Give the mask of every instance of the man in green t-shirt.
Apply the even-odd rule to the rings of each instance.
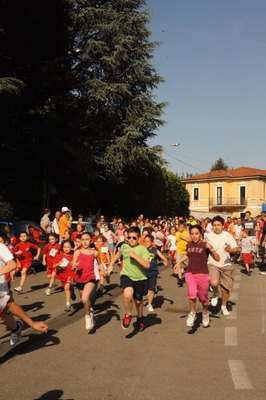
[[[144,329],[143,316],[143,296],[146,288],[147,278],[144,270],[150,268],[149,253],[145,246],[139,245],[140,231],[139,227],[130,227],[128,230],[128,243],[123,244],[118,250],[118,251],[108,267],[108,275],[113,269],[114,264],[122,255],[123,259],[123,267],[120,273],[121,285],[123,291],[125,308],[126,314],[122,321],[122,328],[126,330],[129,326],[132,318],[133,299],[134,300],[137,312],[137,322],[136,327],[137,331],[141,331]]]

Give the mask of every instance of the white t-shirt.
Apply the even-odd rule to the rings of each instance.
[[[219,254],[220,258],[220,261],[215,261],[211,254],[209,255],[208,260],[208,264],[216,266],[221,268],[232,264],[230,257],[230,253],[226,251],[225,252],[225,248],[228,244],[231,248],[233,248],[237,247],[237,244],[235,240],[230,233],[226,232],[227,231],[222,231],[222,233],[218,234],[216,234],[212,232],[206,235],[205,240],[209,243],[211,244],[215,251]]]
[[[169,250],[172,251],[173,251],[177,249],[176,240],[176,236],[171,234],[167,236],[167,240],[171,241],[170,242]]]
[[[234,227],[233,232],[234,230],[235,236],[236,239],[240,239],[241,238],[242,226],[237,224],[235,224]]]
[[[12,254],[9,250],[4,244],[0,243],[0,269],[2,269],[6,264],[6,263],[14,258]],[[8,285],[5,275],[1,275],[0,278],[0,295],[6,294],[9,293]]]

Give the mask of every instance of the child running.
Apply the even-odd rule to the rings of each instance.
[[[255,248],[254,242],[250,236],[250,230],[246,229],[243,229],[242,234],[241,246],[242,252],[242,258],[245,265],[246,272],[247,276],[251,276],[250,265],[252,264],[253,260],[253,252]]]
[[[45,294],[49,296],[50,294],[51,296],[51,291],[54,284],[56,275],[56,271],[53,267],[55,257],[61,249],[61,245],[58,243],[59,237],[56,233],[50,233],[48,236],[49,243],[44,246],[43,251],[43,257],[42,264],[46,267],[46,271],[47,277],[49,280],[49,284],[48,288],[45,289]]]
[[[66,302],[65,311],[72,311],[70,299],[75,300],[76,298],[72,284],[73,284],[73,279],[75,275],[71,268],[72,264],[73,256],[72,245],[71,240],[65,240],[61,247],[61,252],[55,257],[53,266],[56,270],[56,279],[60,280],[65,292]]]
[[[196,317],[196,297],[201,302],[203,307],[202,320],[203,327],[207,328],[210,323],[208,308],[209,299],[208,298],[208,293],[210,278],[209,276],[207,262],[208,256],[211,252],[213,259],[220,262],[220,257],[210,244],[202,241],[202,227],[199,225],[190,225],[189,229],[191,240],[187,246],[187,255],[185,255],[178,261],[174,267],[175,272],[180,268],[180,264],[186,260],[188,260],[188,264],[185,275],[185,280],[188,287],[188,295],[190,311],[186,322],[186,326],[193,327]]]
[[[150,269],[144,269],[148,279],[148,300],[147,309],[150,313],[154,311],[153,304],[154,297],[157,287],[158,270],[157,257],[159,256],[165,266],[169,265],[167,260],[163,255],[157,248],[153,246],[154,240],[154,239],[153,235],[149,234],[145,236],[144,240],[144,244],[147,249],[149,252]]]
[[[16,264],[12,254],[8,248],[5,243],[8,243],[8,238],[1,234],[0,239],[0,286],[1,290],[0,297],[0,324],[4,324],[6,326],[11,330],[10,345],[12,346],[18,343],[21,337],[21,332],[23,328],[23,321],[31,327],[36,330],[42,332],[47,332],[48,326],[45,322],[41,321],[33,321],[23,309],[16,303],[14,301],[12,297],[12,293],[10,292],[6,278],[6,274],[7,274],[16,269]],[[20,318],[16,321],[11,314],[15,315]]]
[[[104,267],[100,259],[98,251],[90,247],[92,239],[90,233],[83,233],[81,237],[81,247],[75,251],[72,264],[72,268],[75,272],[75,276],[76,286],[80,293],[81,300],[84,306],[85,316],[85,329],[89,331],[93,329],[94,325],[93,314],[90,309],[91,307],[90,297],[95,287],[96,283],[96,279],[94,267],[95,259],[99,266],[101,274],[105,275]]]
[[[13,249],[13,255],[19,260],[20,266],[12,274],[12,280],[17,270],[20,270],[21,274],[20,285],[14,289],[16,292],[21,293],[27,277],[31,268],[32,262],[34,260],[38,260],[40,255],[41,250],[39,246],[28,241],[29,237],[27,231],[21,232],[19,237],[20,241]],[[31,249],[38,250],[36,255],[34,258]],[[34,273],[36,273],[34,269]]]

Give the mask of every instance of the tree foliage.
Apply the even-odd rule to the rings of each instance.
[[[135,198],[136,209],[143,204],[143,192],[148,188],[153,201],[152,210],[161,213],[157,192],[153,193],[153,186],[160,189],[164,184],[162,179],[152,184],[150,179],[157,177],[161,162],[158,149],[147,146],[147,139],[154,137],[158,128],[164,123],[161,117],[166,103],[157,103],[153,92],[163,80],[152,64],[153,54],[158,44],[149,40],[150,32],[147,26],[150,20],[150,12],[145,9],[145,0],[57,0],[29,0],[25,2],[11,0],[0,3],[0,25],[5,34],[0,37],[1,52],[0,57],[1,76],[5,78],[0,81],[0,93],[2,104],[0,114],[3,136],[1,150],[2,172],[0,180],[3,197],[16,207],[23,205],[23,214],[39,213],[40,195],[42,199],[41,207],[48,205],[49,182],[53,183],[57,193],[50,196],[50,208],[59,208],[63,204],[74,204],[73,210],[93,204],[110,209],[114,206],[119,210],[125,189]],[[13,95],[18,89],[21,96]],[[163,190],[160,196],[163,203]],[[106,202],[103,193],[108,197]]]
[[[216,162],[212,165],[210,171],[222,170],[226,170],[230,168],[229,167],[221,157],[219,157]]]

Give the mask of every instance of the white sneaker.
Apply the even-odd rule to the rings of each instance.
[[[92,313],[88,316],[87,314],[85,317],[85,329],[89,331],[93,329],[94,327],[93,315]]]
[[[16,344],[20,340],[21,336],[21,332],[23,328],[23,321],[19,319],[17,321],[18,326],[18,330],[16,331],[11,331],[10,344],[12,346]]]
[[[153,306],[151,304],[147,304],[147,309],[149,312],[153,312],[154,310]]]
[[[21,286],[17,286],[19,287],[14,288],[15,291],[19,293],[21,293],[23,289],[23,287]]]
[[[204,314],[206,313],[202,313],[202,323],[204,328],[207,328],[208,327],[210,323],[209,312],[208,313]]]
[[[51,295],[51,288],[49,287],[45,290],[45,294],[49,296]]]
[[[260,275],[266,275],[266,271],[260,271]]]
[[[194,323],[196,319],[197,318],[196,313],[190,312],[188,315],[187,322],[186,320],[186,325],[190,327],[193,327]]]
[[[221,308],[221,313],[226,316],[229,316],[230,314],[230,313],[226,307],[222,308],[224,307]]]
[[[219,298],[219,294],[217,293],[213,293],[213,297],[211,299],[211,305],[214,307],[216,307],[218,303]]]

